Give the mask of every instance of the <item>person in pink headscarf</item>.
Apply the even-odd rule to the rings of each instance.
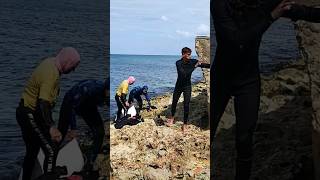
[[[45,174],[55,175],[57,171],[55,167],[55,163],[58,150],[57,145],[62,137],[60,131],[55,126],[55,124],[52,118],[52,110],[59,93],[59,82],[62,74],[67,74],[74,70],[80,64],[80,56],[76,49],[69,47],[62,48],[56,57],[50,57],[45,59],[36,67],[28,81],[23,91],[21,99],[18,107],[16,110],[16,118],[21,128],[22,134],[26,147],[26,153],[23,164],[23,180],[30,180],[32,177],[32,171],[34,167],[36,158],[40,148],[44,151],[45,157],[43,168]]]
[[[67,48],[62,48],[55,58],[55,63],[57,68],[61,74],[67,74],[75,70],[75,69],[78,65],[80,62],[80,56],[76,49],[75,49],[71,47],[65,47]]]
[[[122,109],[124,109],[126,115],[127,109],[127,108],[129,105],[128,100],[127,102],[126,97],[129,91],[129,85],[131,85],[135,82],[135,78],[133,76],[129,76],[127,80],[122,81],[122,82],[119,86],[116,92],[115,99],[117,103],[118,108],[117,115],[117,119],[121,119]]]

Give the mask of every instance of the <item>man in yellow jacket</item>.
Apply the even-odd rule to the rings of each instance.
[[[116,92],[115,99],[116,100],[118,109],[117,114],[117,119],[119,119],[121,118],[122,110],[122,108],[125,112],[126,115],[127,108],[129,105],[129,104],[126,99],[126,97],[129,91],[129,85],[131,85],[135,82],[135,78],[133,76],[129,76],[127,80],[122,81],[118,88]]]
[[[56,57],[51,57],[47,58],[40,63],[33,72],[25,87],[18,107],[16,111],[16,118],[21,128],[22,134],[26,147],[26,153],[23,164],[23,180],[30,180],[37,156],[41,147],[42,151],[43,150],[45,157],[43,168],[45,174],[55,174],[55,166],[58,148],[57,146],[62,137],[60,131],[55,126],[52,117],[52,110],[59,93],[59,83],[61,74],[67,74],[74,70],[80,62],[80,55],[73,47],[68,47],[61,50]]]

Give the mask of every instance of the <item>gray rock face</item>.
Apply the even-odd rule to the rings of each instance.
[[[195,44],[196,52],[200,60],[204,61],[204,63],[206,63],[210,64],[210,37],[206,36],[197,36],[195,40]],[[210,69],[202,69],[205,82],[208,96],[208,116],[210,120]]]
[[[313,130],[312,134],[313,154],[314,165],[315,175],[315,179],[320,179],[320,33],[319,35],[320,29],[320,24],[315,24],[301,21],[296,24],[296,28],[298,33],[296,38],[299,40],[299,44],[302,56],[305,61],[307,65],[306,70],[307,68],[309,79],[309,87],[311,92],[312,106],[313,113],[312,115],[313,119],[312,122]],[[300,0],[301,3],[312,5],[319,5],[319,1],[313,0]]]

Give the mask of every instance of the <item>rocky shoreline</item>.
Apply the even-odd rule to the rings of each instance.
[[[100,174],[105,177],[109,176],[108,166],[111,170],[111,179],[210,179],[210,133],[208,126],[209,112],[208,103],[209,91],[209,72],[204,72],[204,80],[193,86],[190,108],[190,128],[187,134],[181,134],[181,128],[183,114],[182,97],[178,105],[177,112],[178,121],[174,127],[166,127],[163,122],[170,113],[172,94],[168,94],[152,99],[152,104],[159,108],[150,112],[141,112],[146,121],[135,126],[126,126],[119,130],[110,125],[110,141],[111,150],[110,154],[111,166],[106,156],[101,156],[97,164],[101,169]],[[254,151],[252,175],[252,179],[272,180],[277,179],[291,179],[295,180],[302,179],[314,179],[314,168],[313,141],[312,136],[315,107],[316,103],[314,98],[316,94],[315,87],[317,81],[311,80],[317,75],[310,70],[312,64],[308,61],[309,56],[304,55],[302,59],[283,65],[274,72],[266,76],[260,76],[262,81],[259,119],[254,137]],[[220,123],[213,147],[214,164],[215,174],[211,174],[216,179],[234,179],[236,150],[235,145],[235,119],[232,99],[228,105]],[[300,42],[302,51],[309,48]],[[200,51],[197,56],[204,54],[209,55]],[[305,40],[303,33],[300,38]]]
[[[172,127],[168,127],[163,124],[170,112],[172,97],[171,93],[156,97],[150,102],[158,108],[150,112],[141,111],[145,121],[135,126],[126,126],[121,129],[115,129],[113,124],[106,123],[106,129],[110,131],[110,165],[108,154],[98,156],[97,165],[100,169],[101,179],[108,177],[111,171],[110,179],[210,179],[210,131],[208,127],[208,112],[207,103],[208,95],[207,91],[208,86],[205,80],[193,85],[190,107],[190,128],[186,134],[182,134],[181,128],[183,113],[182,97],[177,106],[177,123]],[[253,179],[313,179],[312,150],[312,140],[311,136],[312,126],[312,110],[308,75],[304,60],[299,61],[285,65],[277,71],[267,76],[262,76],[262,94],[260,104],[260,114],[255,135],[254,148]],[[212,175],[218,179],[233,179],[234,175],[236,154],[234,137],[235,127],[235,120],[232,101],[231,99],[222,118],[214,146],[213,154],[215,163],[214,167],[216,174]]]
[[[179,179],[183,178],[196,179],[209,179],[210,173],[210,164],[209,160],[210,154],[209,130],[201,127],[207,127],[208,121],[206,83],[203,81],[193,86],[191,103],[190,104],[190,124],[187,133],[183,134],[180,128],[182,123],[183,111],[183,104],[179,101],[177,109],[177,121],[174,126],[170,127],[165,126],[164,123],[170,111],[170,106],[172,99],[172,94],[168,94],[152,99],[151,103],[157,106],[157,109],[150,112],[144,111],[141,113],[145,121],[135,126],[126,126],[121,129],[115,129],[111,123],[110,128],[110,145],[111,149],[110,156],[112,172],[111,179]]]

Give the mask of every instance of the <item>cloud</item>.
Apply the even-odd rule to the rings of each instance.
[[[161,20],[166,21],[168,21],[168,18],[165,16],[161,16]]]
[[[209,26],[204,24],[200,24],[197,28],[197,34],[209,34],[210,32],[210,27]]]
[[[175,37],[169,34],[166,36],[170,39],[177,39]]]
[[[176,30],[176,33],[179,35],[186,37],[190,37],[191,35],[191,33],[186,31]]]
[[[189,44],[194,45],[194,37],[197,35],[206,35],[210,34],[207,27],[205,25],[209,26],[210,18],[209,5],[211,0],[198,0],[196,4],[193,0],[186,0],[181,3],[181,1],[161,1],[139,0],[111,0],[110,3],[110,29],[110,38],[112,38],[112,42],[110,45],[111,53],[129,52],[138,53],[140,54],[149,53],[148,49],[151,47],[158,46],[165,47],[169,55],[176,46],[186,46]],[[137,40],[141,41],[134,51],[127,42],[136,42]],[[132,36],[132,33],[137,34],[136,36]]]

